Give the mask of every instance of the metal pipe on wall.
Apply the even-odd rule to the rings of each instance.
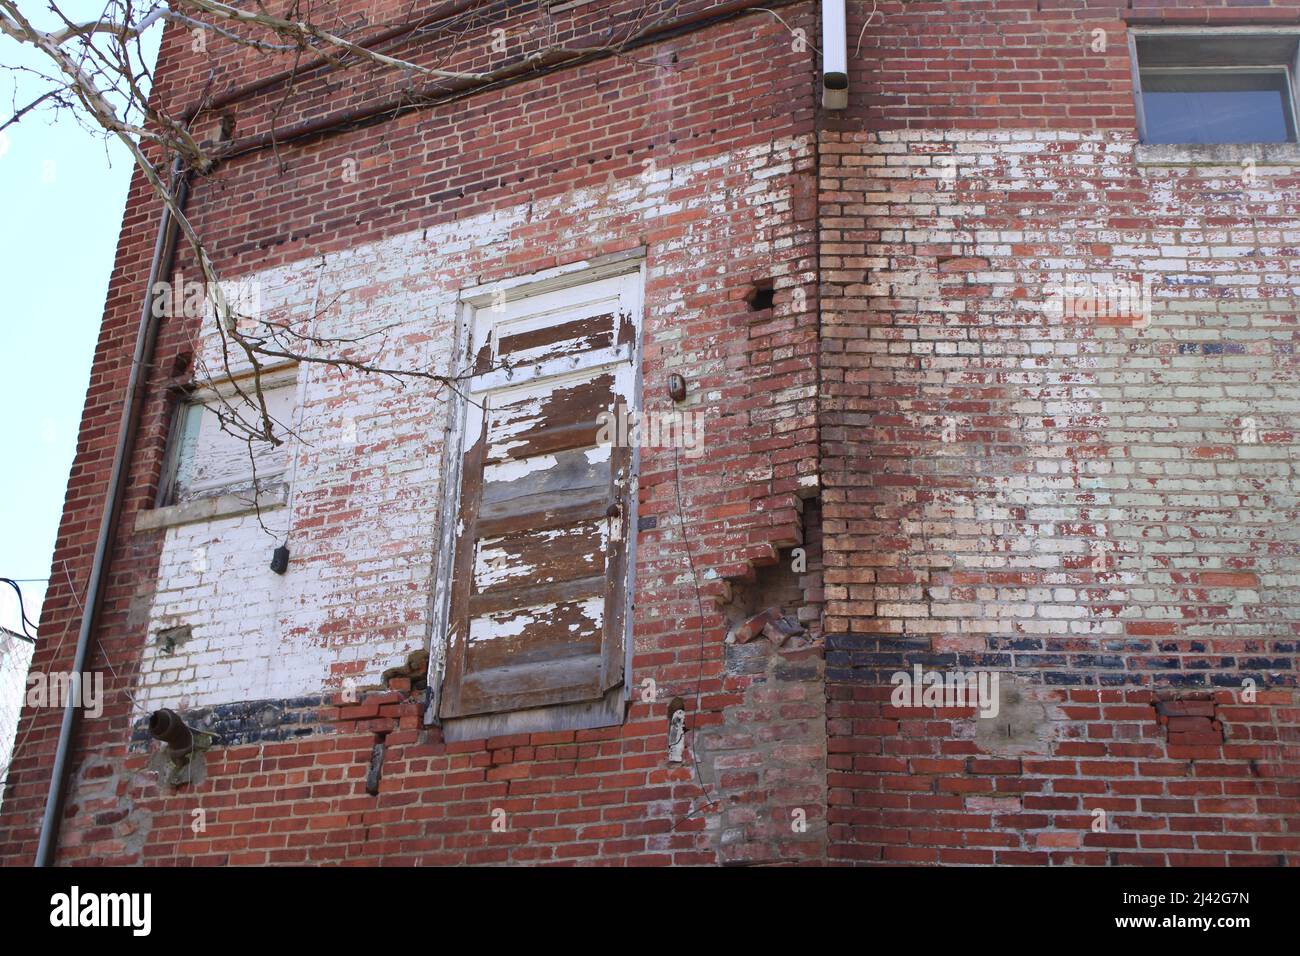
[[[823,55],[822,76],[822,104],[825,109],[840,110],[848,107],[847,29],[845,0],[822,0],[822,51]]]
[[[129,472],[129,463],[143,403],[148,367],[151,362],[160,322],[154,314],[152,290],[159,277],[170,272],[180,226],[165,206],[154,248],[122,413],[117,442],[90,574],[72,669],[76,681],[84,674],[91,636],[101,600],[106,569]],[[57,845],[59,818],[72,738],[80,694],[70,695],[64,711],[41,828],[35,864],[42,867],[50,865]],[[188,196],[188,174],[178,158],[173,167],[172,188],[177,208],[183,210]]]

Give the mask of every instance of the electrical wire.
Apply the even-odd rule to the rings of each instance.
[[[302,380],[296,389],[297,415],[297,423],[293,432],[294,440],[290,464],[289,485],[285,510],[286,526],[281,544],[285,547],[289,545],[292,532],[294,503],[296,499],[298,462],[302,444],[301,431],[304,420],[311,369],[303,369]],[[319,302],[322,280],[327,262],[326,257],[323,253],[317,265],[311,308],[312,325],[311,334],[314,337],[320,326]],[[309,341],[307,347],[309,357],[314,343]]]
[[[21,586],[18,580],[0,576],[0,583],[8,584],[16,591],[20,618],[23,633],[16,635],[30,643],[35,643],[36,635],[32,632],[38,629],[36,625],[30,622],[26,615]]]
[[[678,447],[674,442],[674,478],[678,523],[687,557],[696,596],[699,634],[700,638],[696,684],[694,716],[696,723],[692,728],[690,746],[691,766],[697,784],[707,801],[703,806],[691,811],[677,822],[691,818],[702,809],[716,806],[718,801],[710,793],[699,767],[699,756],[696,740],[699,729],[698,724],[702,694],[702,677],[705,660],[706,630],[704,626],[704,609],[701,589],[692,550],[684,521],[681,486],[681,471]]]

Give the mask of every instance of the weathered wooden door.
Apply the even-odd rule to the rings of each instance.
[[[439,716],[449,718],[599,700],[624,681],[630,523],[634,502],[633,449],[609,440],[611,420],[636,410],[640,274],[630,273],[577,286],[475,308],[472,324],[473,375],[466,387],[459,514],[455,533],[446,665]]]

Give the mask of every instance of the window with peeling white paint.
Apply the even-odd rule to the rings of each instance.
[[[250,381],[199,390],[177,410],[170,454],[168,481],[164,493],[163,504],[178,504],[206,497],[252,491],[254,484],[263,489],[284,479],[288,463],[295,393],[292,370],[263,378],[260,401]],[[262,400],[271,423],[271,430],[279,444],[250,436],[250,429],[264,425]]]
[[[635,508],[635,449],[605,442],[601,425],[607,415],[638,407],[641,274],[636,262],[602,278],[491,290],[474,298],[469,307],[471,377],[459,410],[460,454],[454,531],[449,534],[448,562],[443,577],[444,671],[437,712],[446,721],[525,712],[537,716],[539,708],[569,708],[554,723],[505,720],[489,725],[500,730],[609,723],[621,714],[626,659],[631,539]]]

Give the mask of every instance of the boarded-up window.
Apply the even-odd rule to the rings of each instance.
[[[450,718],[597,701],[624,681],[631,518],[634,510],[633,449],[609,442],[609,419],[636,407],[636,340],[641,274],[631,273],[565,289],[477,307],[472,316],[471,356],[475,365],[466,392],[459,498],[447,625],[446,666],[438,714]]]
[[[294,369],[287,369],[262,377],[261,392],[280,445],[258,439],[250,441],[249,430],[263,426],[262,411],[251,380],[201,389],[178,409],[170,456],[169,481],[163,495],[164,504],[177,504],[218,495],[251,492],[254,482],[261,490],[283,479],[288,461],[289,437],[295,394]]]

